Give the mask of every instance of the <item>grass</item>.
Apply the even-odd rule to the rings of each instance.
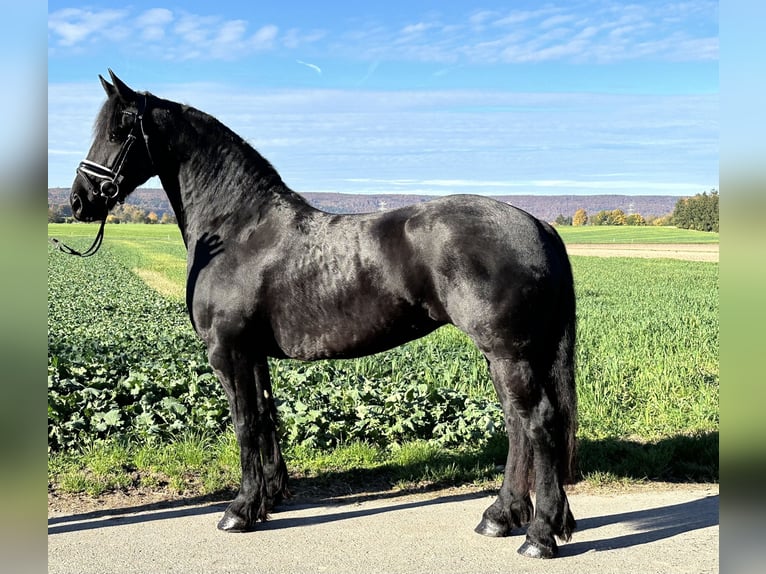
[[[607,259],[572,257],[578,301],[577,372],[581,427],[588,437],[637,436],[652,440],[684,432],[699,432],[718,428],[718,264],[663,260],[627,259]]]
[[[234,487],[239,481],[239,452],[232,432],[215,437],[192,431],[186,431],[171,441],[156,441],[144,442],[119,440],[96,442],[83,446],[79,451],[59,453],[50,456],[48,466],[49,482],[56,485],[56,491],[68,493],[84,493],[94,496],[117,490],[140,488],[165,491],[171,494],[210,494]]]
[[[580,408],[580,468],[584,482],[595,485],[652,480],[716,481],[718,477],[718,264],[659,260],[572,257],[578,300],[578,336],[577,373]],[[165,441],[111,440],[93,443],[49,456],[49,485],[58,492],[82,492],[95,496],[111,491],[145,488],[186,495],[228,492],[239,483],[238,447],[230,431],[214,436],[187,430]],[[425,440],[383,447],[354,440],[331,450],[286,444],[285,455],[296,492],[322,491],[343,492],[382,488],[418,488],[468,483],[497,485],[507,446],[501,436],[480,449],[443,447]],[[482,359],[466,337],[455,329],[447,328],[388,353],[342,362],[334,372],[341,377],[365,377],[371,381],[391,377],[462,389],[474,398],[495,396]],[[107,225],[106,242],[138,276],[170,298],[182,298],[185,270],[185,250],[176,226]],[[567,242],[685,242],[718,241],[718,235],[663,228],[563,228],[559,228]],[[97,231],[94,225],[49,225],[49,235],[87,247]],[[292,372],[289,361],[271,364],[275,380]]]
[[[181,237],[180,229],[175,225],[119,224],[110,224],[105,227],[105,242],[109,243],[110,248],[118,253],[126,266],[131,269],[150,286],[164,295],[182,300],[185,292],[186,268],[186,250]],[[99,223],[83,224],[48,224],[48,235],[62,240],[74,247],[85,249],[91,243],[97,232]]]
[[[239,452],[232,432],[213,438],[187,433],[170,442],[147,444],[113,441],[87,446],[78,452],[60,453],[50,456],[48,465],[49,485],[58,493],[83,493],[93,497],[111,492],[145,489],[187,496],[220,495],[227,498],[239,485]],[[285,458],[291,476],[290,489],[298,496],[334,496],[394,489],[413,491],[469,484],[480,487],[498,488],[501,482],[507,442],[500,437],[486,448],[476,451],[468,449],[447,449],[426,441],[415,441],[387,449],[360,442],[353,442],[328,451],[300,447],[284,449]],[[690,482],[718,482],[718,432],[683,435],[652,442],[611,438],[602,440],[580,439],[579,464],[582,474],[581,483],[592,487],[628,485],[650,481]]]
[[[638,226],[557,226],[557,230],[566,244],[601,244],[605,243],[624,244],[640,243],[659,244],[665,243],[672,244],[715,243],[719,243],[719,233],[680,229],[672,227]]]

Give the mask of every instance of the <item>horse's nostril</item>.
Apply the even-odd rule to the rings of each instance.
[[[70,203],[72,212],[75,216],[79,215],[82,209],[82,203],[81,199],[77,195],[73,193],[70,198]]]

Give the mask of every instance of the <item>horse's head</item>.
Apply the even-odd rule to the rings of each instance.
[[[147,145],[143,122],[149,96],[143,93],[137,93],[126,85],[109,70],[112,83],[99,76],[108,98],[97,116],[94,131],[94,141],[85,159],[80,163],[71,189],[70,202],[74,218],[83,221],[93,221],[105,219],[109,210],[117,204],[123,202],[126,196],[155,174]]]

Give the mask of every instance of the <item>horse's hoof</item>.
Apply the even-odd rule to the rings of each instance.
[[[244,519],[227,510],[222,518],[218,523],[217,528],[222,531],[235,533],[248,532],[253,530],[253,527],[247,523]]]
[[[518,553],[523,556],[534,558],[546,559],[553,558],[557,555],[557,549],[533,543],[528,540],[527,539],[518,550]]]
[[[511,529],[495,521],[485,518],[475,527],[474,531],[484,536],[495,537],[504,537],[510,535]]]

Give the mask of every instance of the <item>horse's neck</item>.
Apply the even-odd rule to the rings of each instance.
[[[178,144],[169,143],[168,148],[174,150],[168,173],[160,174],[161,181],[175,212],[185,241],[188,241],[188,235],[217,226],[247,211],[258,212],[274,201],[294,206],[297,210],[308,206],[304,199],[287,188],[274,168],[251,146],[211,116],[189,109],[182,113],[175,131]],[[188,137],[183,137],[187,130],[194,132]],[[165,138],[173,138],[174,134],[166,133]],[[190,147],[189,141],[195,142],[195,147]]]

